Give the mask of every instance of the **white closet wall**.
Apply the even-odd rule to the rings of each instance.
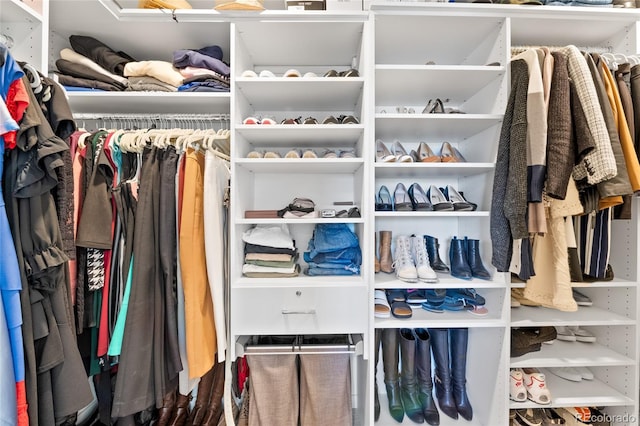
[[[13,45],[10,50],[12,55],[16,60],[27,62],[46,74],[48,63],[47,55],[48,37],[48,26],[49,0],[42,0],[42,12],[35,9],[32,1],[23,2],[19,0],[0,0],[0,35],[9,36],[13,41]]]

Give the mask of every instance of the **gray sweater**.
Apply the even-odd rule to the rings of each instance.
[[[499,143],[494,176],[491,211],[490,216],[490,230],[493,250],[492,263],[501,273],[509,270],[513,246],[513,240],[526,238],[528,234],[526,218],[527,200],[527,169],[526,154],[527,116],[528,66],[524,60],[513,60],[511,64],[511,90],[502,125]]]

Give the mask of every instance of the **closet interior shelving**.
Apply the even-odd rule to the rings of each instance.
[[[352,334],[363,341],[364,353],[353,356],[353,404],[355,425],[373,425],[373,333],[375,328],[470,327],[467,374],[469,396],[474,409],[473,425],[507,425],[509,408],[536,407],[533,403],[509,402],[509,368],[521,367],[587,366],[595,373],[596,381],[573,384],[548,374],[553,406],[592,405],[605,407],[607,413],[636,417],[619,425],[637,425],[639,370],[638,306],[639,202],[634,198],[633,220],[613,221],[611,262],[616,277],[611,282],[573,283],[595,302],[571,314],[543,308],[509,308],[510,287],[520,286],[490,267],[489,210],[498,139],[509,88],[510,46],[569,45],[629,54],[638,52],[638,12],[626,10],[568,7],[522,7],[508,5],[374,2],[370,12],[355,13],[266,11],[261,13],[217,13],[208,2],[191,1],[199,9],[175,12],[175,19],[168,11],[135,9],[133,0],[121,1],[122,8],[112,0],[80,1],[44,0],[41,15],[17,0],[0,1],[0,24],[15,42],[11,50],[15,58],[34,63],[46,73],[55,63],[70,34],[88,34],[139,59],[170,59],[173,49],[219,44],[232,68],[230,94],[164,93],[69,93],[69,99],[74,113],[230,113],[232,134],[231,279],[230,357],[238,356],[243,347],[233,344],[252,334]],[[382,230],[398,234],[434,235],[441,241],[440,255],[448,263],[448,243],[453,236],[479,238],[483,262],[493,272],[491,281],[464,281],[440,274],[440,282],[421,287],[473,287],[487,299],[488,317],[474,317],[465,313],[432,314],[416,310],[410,320],[373,318],[373,289],[408,288],[391,274],[373,273],[374,232]],[[302,253],[316,224],[328,219],[245,219],[244,210],[282,208],[297,196],[309,197],[322,209],[336,200],[352,200],[360,207],[362,218],[340,219],[353,225],[363,250],[362,273],[355,277],[300,277],[283,280],[242,278],[242,232],[259,223],[287,223]],[[397,182],[444,185],[451,184],[479,206],[475,212],[375,212],[373,197],[384,183],[392,192]],[[559,341],[519,358],[509,358],[510,327],[578,324],[598,336],[595,344],[573,344]],[[397,139],[409,150],[424,140],[436,151],[445,139],[460,150],[468,162],[444,164],[384,164],[375,162],[375,139],[381,139],[389,146]],[[246,159],[251,150],[275,150],[283,154],[292,148],[354,149],[356,158],[318,159]],[[242,125],[246,116],[286,118],[352,114],[360,119],[359,125]],[[354,63],[361,77],[299,79],[279,77],[289,68],[321,75],[329,69],[346,70]],[[419,114],[430,98],[450,99],[444,105],[461,109],[467,114]],[[382,411],[378,426],[397,424],[387,413],[381,360],[376,375]],[[240,75],[246,69],[273,71],[276,78],[245,78]],[[396,113],[397,106],[414,108],[415,114]],[[441,425],[465,423],[441,416]],[[316,314],[283,315],[283,309]]]

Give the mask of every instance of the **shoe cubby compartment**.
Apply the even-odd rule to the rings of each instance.
[[[385,15],[375,14],[375,63],[381,65],[425,65],[432,62],[435,66],[483,66],[497,62],[504,67],[508,39],[505,19],[500,17],[490,17],[454,16],[430,11],[428,15],[418,9],[411,10],[411,14]]]
[[[325,282],[320,282],[319,277],[300,277],[288,286],[286,279],[279,279],[277,284],[273,280],[260,286],[258,279],[252,281],[259,284],[239,285],[232,289],[232,296],[242,300],[230,315],[236,335],[251,334],[315,334],[362,333],[367,327],[367,313],[368,309],[367,296],[368,288],[363,285],[346,285],[344,281],[340,282],[340,277],[335,277],[337,282],[329,281],[323,276]]]
[[[508,387],[508,372],[501,371],[499,362],[488,362],[488,360],[504,360],[505,354],[505,330],[500,327],[488,327],[486,328],[469,328],[469,335],[466,360],[466,388],[469,400],[473,409],[473,421],[468,422],[461,418],[455,420],[447,416],[439,408],[440,418],[440,425],[446,426],[463,424],[484,425],[507,425],[508,411],[505,406],[509,394],[504,392]],[[388,403],[384,379],[384,361],[382,348],[380,350],[378,363],[375,367],[375,374],[381,409],[380,419],[374,424],[379,425],[398,425],[397,421],[392,418],[389,412]],[[435,362],[431,356],[432,380],[435,384],[434,374]],[[394,328],[417,328],[411,325],[399,325]],[[402,424],[415,424],[405,416]],[[435,385],[432,393],[437,406]],[[402,363],[399,361],[398,372],[402,373]],[[440,325],[431,325],[436,328]]]

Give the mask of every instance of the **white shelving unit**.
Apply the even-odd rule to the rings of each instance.
[[[543,308],[509,308],[509,288],[525,286],[492,269],[489,224],[492,184],[500,129],[508,96],[510,46],[571,44],[626,53],[639,52],[638,11],[571,7],[529,7],[489,4],[390,2],[373,3],[371,12],[296,12],[269,10],[260,13],[216,12],[209,0],[189,0],[197,9],[178,11],[136,9],[135,0],[49,0],[45,0],[42,16],[18,0],[0,0],[1,33],[8,33],[16,43],[12,51],[16,58],[34,63],[45,72],[53,67],[70,34],[90,35],[141,60],[154,59],[171,60],[172,50],[219,44],[232,67],[230,94],[174,93],[69,93],[74,113],[230,114],[232,135],[231,274],[230,360],[237,355],[236,341],[255,334],[354,334],[362,337],[364,353],[352,358],[354,425],[373,425],[373,378],[376,370],[382,412],[377,426],[397,424],[388,414],[381,366],[373,366],[373,333],[376,328],[469,327],[467,389],[474,411],[473,425],[507,425],[509,408],[536,407],[531,403],[517,404],[509,401],[509,368],[533,367],[544,368],[570,365],[590,367],[597,379],[574,384],[547,373],[554,406],[602,405],[607,413],[638,417],[639,381],[638,292],[640,241],[637,220],[640,208],[634,199],[633,220],[613,222],[614,247],[610,258],[616,277],[610,282],[573,283],[594,300],[594,305],[571,314]],[[415,288],[386,273],[373,274],[374,232],[382,230],[400,234],[432,235],[440,239],[440,255],[447,264],[451,236],[479,238],[484,265],[493,273],[492,281],[464,281],[439,273],[439,283],[417,285],[423,288],[474,288],[487,299],[488,316],[477,318],[465,312],[433,313],[418,309],[410,320],[373,318],[373,289]],[[248,278],[241,275],[243,252],[241,233],[256,224],[287,223],[300,251],[304,251],[316,224],[338,221],[354,225],[363,253],[362,274],[354,277],[298,277],[284,280]],[[392,191],[398,182],[454,186],[479,207],[475,212],[375,212],[373,198],[382,184]],[[510,327],[580,325],[597,335],[595,344],[571,344],[559,341],[536,352],[509,359]],[[244,210],[282,208],[297,196],[311,197],[319,208],[331,207],[334,200],[352,200],[360,207],[362,218],[328,219],[245,219]],[[398,139],[408,151],[424,141],[436,152],[446,140],[463,153],[466,163],[383,164],[375,162],[375,139],[382,139],[388,146]],[[360,119],[360,125],[242,125],[247,116],[281,119],[312,116],[317,119],[351,113]],[[315,149],[318,159],[246,159],[248,152],[273,150],[283,154],[293,148]],[[420,114],[429,99],[437,98],[466,114]],[[321,77],[328,69],[345,70],[354,64],[360,70],[360,77]],[[354,149],[356,158],[320,158],[324,149]],[[318,78],[286,78],[281,75],[290,68],[318,74]],[[273,71],[275,78],[240,77],[246,69]],[[288,318],[282,310],[316,312]],[[461,424],[440,413],[442,426]],[[414,113],[398,113],[396,107],[413,108]]]

